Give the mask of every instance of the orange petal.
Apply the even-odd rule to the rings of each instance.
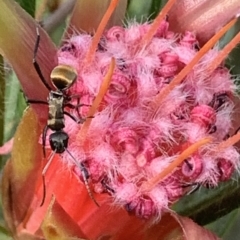
[[[87,235],[93,236],[107,230],[112,228],[107,223],[108,221],[105,213],[111,211],[112,207],[108,205],[109,201],[109,196],[106,194],[95,194],[94,197],[101,206],[99,209],[89,196],[85,186],[72,172],[63,162],[60,156],[56,155],[45,176],[46,186],[46,196],[44,204],[41,208],[40,203],[42,200],[43,193],[42,188],[42,179],[39,178],[37,190],[35,193],[35,197],[29,208],[30,215],[25,220],[26,225],[22,227],[21,231],[27,231],[30,233],[38,232],[42,221],[47,213],[49,204],[52,199],[54,195],[57,201],[70,217],[72,219],[80,226],[82,231]],[[118,228],[115,224],[113,227]],[[94,227],[98,225],[97,229]],[[114,215],[115,211],[113,211],[113,216]]]
[[[182,1],[177,1],[169,13],[170,29],[177,32],[191,31],[196,32],[197,37],[199,41],[203,44],[207,41],[223,26],[240,13],[240,0],[203,0],[199,1],[191,0],[180,0]]]
[[[140,240],[154,240],[163,239],[170,240],[174,239],[183,240],[189,240],[198,239],[197,237],[201,236],[201,239],[208,240],[214,240],[218,239],[214,234],[200,226],[194,223],[191,219],[179,216],[180,215],[166,213],[162,218],[160,222],[156,224],[143,222],[143,227],[139,223],[137,226],[131,223],[127,226],[119,231],[111,240],[133,239],[132,238]]]
[[[8,228],[13,235],[16,233],[16,228],[14,222],[14,213],[12,209],[13,209],[13,198],[11,192],[11,175],[12,177],[11,170],[12,172],[11,165],[11,161],[9,160],[4,167],[3,172],[2,180],[1,183],[1,187],[2,201],[3,211],[5,222],[6,223]]]
[[[184,234],[184,238],[182,239],[189,240],[198,239],[211,240],[215,240],[219,239],[218,237],[208,230],[200,226],[193,222],[190,218],[182,217],[178,215],[174,214],[174,218],[177,220],[181,227]]]
[[[42,230],[45,238],[48,239],[55,240],[59,240],[72,239],[74,236],[74,239],[86,239],[86,237],[83,238],[84,234],[81,230],[79,226],[77,224],[65,211],[54,198],[53,198],[51,202],[47,213],[44,219],[42,226]]]
[[[38,236],[23,232],[24,233],[21,233],[16,236],[14,236],[14,240],[43,240],[42,237]]]
[[[62,236],[71,236],[74,232],[79,238],[96,239],[110,239],[114,240],[131,239],[146,240],[169,239],[195,239],[187,236],[192,236],[196,233],[202,232],[204,236],[215,236],[208,231],[198,226],[186,218],[182,218],[178,216],[168,214],[164,214],[160,222],[155,224],[150,220],[144,220],[128,214],[126,210],[118,208],[117,206],[112,205],[110,197],[106,194],[97,194],[95,197],[100,205],[99,209],[89,197],[85,187],[66,167],[59,157],[57,156],[46,174],[47,190],[47,195],[45,203],[43,207],[36,205],[37,199],[33,205],[33,214],[26,225],[26,229],[22,229],[23,232],[35,233],[39,233],[39,228],[42,221],[45,218],[43,225],[43,232],[49,236],[51,229],[58,240]],[[71,226],[68,232],[64,226],[61,230],[61,225],[65,223],[65,219]],[[41,199],[42,190],[39,187],[38,195]],[[53,195],[57,201],[51,202]],[[205,238],[208,240],[217,238]],[[38,203],[41,201],[38,198]],[[80,227],[78,228],[75,223]],[[50,202],[50,208],[48,208]],[[72,239],[70,237],[66,239]]]
[[[40,134],[40,130],[38,122],[35,113],[30,107],[25,113],[22,121],[19,125],[15,136],[12,153],[12,159],[8,161],[7,165],[5,167],[2,180],[2,186],[3,192],[2,197],[4,214],[8,225],[12,232],[15,232],[15,228],[21,223],[27,212],[29,206],[34,194],[35,185],[40,168],[41,164],[38,157],[41,156],[41,149],[38,143],[38,139]]]

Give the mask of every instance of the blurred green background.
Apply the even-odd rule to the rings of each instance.
[[[235,240],[240,239],[240,231],[239,227],[240,223],[240,196],[239,173],[235,173],[232,181],[222,184],[217,189],[207,189],[201,188],[194,193],[185,197],[172,207],[174,210],[183,215],[191,217],[198,223],[208,228],[216,233],[221,238],[225,240]],[[21,87],[14,73],[9,65],[0,57],[0,130],[0,145],[2,145],[7,141],[13,137],[23,112],[26,107],[24,96],[21,90]],[[129,0],[126,19],[135,19],[140,22],[153,19],[158,13],[167,0]],[[48,19],[57,10],[61,3],[61,0],[16,0],[30,15],[35,16],[40,20]],[[240,48],[235,48],[226,61],[226,65],[238,80],[240,71]],[[66,25],[67,17],[57,23],[55,27],[49,33],[54,42],[58,45]],[[240,21],[221,39],[219,46],[222,47],[240,30]],[[5,227],[1,207],[0,214],[0,240],[7,240],[12,239]],[[0,156],[0,166],[1,170],[9,156]]]

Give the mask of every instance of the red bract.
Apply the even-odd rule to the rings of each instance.
[[[139,24],[131,21],[125,28],[118,26],[104,29],[118,1],[113,0],[103,18],[99,27],[94,36],[86,33],[80,34],[75,33],[66,40],[57,53],[58,65],[67,65],[73,67],[78,73],[77,81],[68,90],[67,95],[79,95],[81,99],[80,113],[85,123],[78,124],[66,116],[66,126],[64,130],[70,137],[68,150],[60,155],[56,154],[45,175],[47,193],[44,205],[40,207],[43,195],[42,184],[42,145],[38,144],[40,135],[39,120],[35,113],[39,114],[44,108],[33,105],[26,113],[15,137],[12,158],[6,166],[3,180],[5,213],[8,224],[16,239],[24,239],[27,233],[39,240],[43,235],[46,239],[68,239],[72,237],[91,239],[131,239],[156,239],[170,234],[180,228],[183,236],[175,235],[181,239],[195,239],[198,227],[192,227],[188,220],[169,214],[171,205],[186,193],[186,185],[217,186],[219,182],[229,180],[233,171],[239,168],[239,154],[233,146],[240,138],[239,133],[225,141],[227,135],[233,127],[232,120],[234,105],[233,99],[235,87],[229,71],[221,64],[230,48],[224,49],[225,55],[212,46],[234,24],[233,20],[221,30],[205,45],[200,49],[196,35],[188,31],[182,33],[170,31],[171,25],[165,17],[175,1],[171,0],[166,6],[153,23]],[[22,80],[21,67],[27,68],[12,57],[10,48],[2,50],[18,73],[27,97],[37,99],[38,95],[31,94],[26,79]],[[72,157],[85,166],[90,175],[89,183],[95,199],[101,207],[97,207],[90,197],[83,182],[82,172]],[[40,56],[46,55],[44,32],[40,30]],[[78,1],[71,21],[72,27],[80,28],[76,19],[76,12],[79,6]],[[34,81],[43,87],[32,67]],[[45,64],[40,57],[39,62],[46,75]],[[66,109],[72,114],[78,117],[76,109]],[[31,56],[34,44],[33,40],[27,56]],[[3,1],[3,5],[11,13],[10,7]],[[189,232],[189,227],[194,229],[193,237]],[[122,1],[120,7],[125,8],[126,1]],[[17,6],[15,11],[25,16]],[[215,239],[211,234],[203,239]],[[51,60],[50,65],[52,69],[56,63]],[[22,21],[23,26],[31,19]],[[202,229],[202,235],[209,233]],[[52,152],[49,148],[48,155]]]

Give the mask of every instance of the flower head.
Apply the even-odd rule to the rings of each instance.
[[[117,62],[112,74],[109,88],[91,122],[84,140],[81,138],[83,125],[77,125],[70,118],[66,118],[66,129],[70,136],[69,151],[82,163],[87,166],[94,191],[98,193],[108,192],[113,198],[115,203],[143,218],[158,217],[169,208],[169,204],[177,200],[186,193],[186,185],[197,184],[208,186],[216,186],[220,181],[229,179],[234,169],[239,169],[239,154],[232,145],[219,151],[217,145],[224,140],[232,128],[231,117],[234,105],[233,100],[235,86],[228,69],[221,65],[214,69],[208,68],[218,53],[218,49],[214,48],[207,53],[182,80],[172,90],[167,90],[177,74],[198,54],[198,41],[193,33],[187,32],[181,35],[172,32],[168,29],[169,23],[164,19],[160,24],[154,36],[144,47],[140,47],[141,41],[151,28],[152,24],[148,23],[143,24],[131,23],[125,28],[115,26],[104,32],[97,50],[88,65],[84,64],[85,58],[92,43],[92,36],[85,34],[77,35],[69,39],[58,52],[59,64],[74,66],[78,72],[78,78],[73,87],[69,89],[69,95],[79,94],[81,98],[81,104],[92,105],[97,95],[112,58]],[[181,160],[177,166],[162,177],[152,185],[151,181],[169,166],[185,150],[203,139],[209,139],[203,146],[199,146],[193,153]],[[65,152],[62,157],[69,165],[74,164],[69,153]],[[83,118],[88,117],[87,107],[80,108],[80,112]],[[168,92],[162,97],[164,90]]]

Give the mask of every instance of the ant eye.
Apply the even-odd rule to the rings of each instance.
[[[77,72],[73,67],[66,65],[59,65],[53,69],[50,76],[53,83],[56,88],[61,91],[68,89],[75,81],[77,78]]]

